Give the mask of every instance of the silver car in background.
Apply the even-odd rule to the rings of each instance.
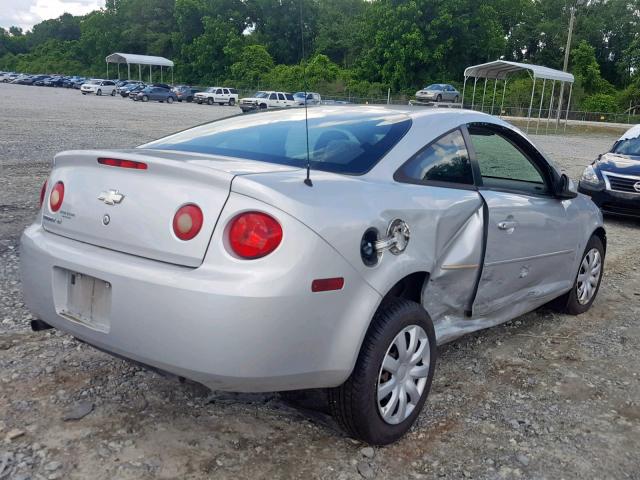
[[[42,189],[40,213],[21,238],[21,268],[25,302],[37,318],[103,350],[203,383],[214,390],[273,391],[327,388],[330,410],[349,434],[372,444],[387,444],[400,438],[414,423],[428,395],[435,370],[437,346],[467,333],[499,324],[549,303],[564,312],[580,314],[592,306],[602,277],[606,238],[600,210],[514,127],[494,117],[471,111],[322,106],[307,110],[293,109],[225,119],[199,126],[132,149],[69,151],[56,155],[50,177]]]
[[[455,87],[449,84],[432,84],[416,92],[416,99],[419,101],[451,102],[458,103],[460,99],[460,94]]]

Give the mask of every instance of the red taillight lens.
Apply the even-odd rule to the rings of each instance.
[[[280,224],[272,217],[266,214],[259,212],[247,212],[239,215],[232,220],[229,231],[229,243],[234,253],[242,258],[249,259],[255,259],[263,257],[271,253],[278,247],[281,242],[283,234]]]
[[[51,211],[56,212],[59,210],[63,202],[64,196],[64,186],[63,182],[58,181],[54,186],[50,194],[50,207]]]
[[[39,204],[41,208],[42,206],[44,201],[47,185],[47,181],[46,179],[41,188],[40,195],[40,199]]]
[[[173,231],[178,238],[186,241],[194,238],[201,230],[203,223],[203,214],[200,208],[194,204],[188,204],[181,207],[176,213],[173,220]]]
[[[128,160],[115,159],[111,158],[98,158],[98,163],[104,165],[125,168],[142,170],[146,170],[148,168],[146,163]]]

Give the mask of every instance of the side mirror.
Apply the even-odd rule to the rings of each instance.
[[[566,174],[562,174],[560,178],[558,191],[557,196],[562,199],[569,199],[576,198],[578,193],[575,183]]]

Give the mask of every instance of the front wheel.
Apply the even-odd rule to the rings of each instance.
[[[207,103],[209,105],[213,105],[214,101],[213,102],[213,98],[208,98]]]
[[[166,101],[170,104],[174,102],[174,101],[173,97],[168,97]]]
[[[143,103],[144,102],[148,102],[149,101],[149,97],[146,95],[145,94],[142,98]]]
[[[394,299],[381,306],[374,317],[364,340],[353,372],[343,385],[329,390],[329,407],[336,420],[349,435],[373,445],[384,445],[396,441],[408,431],[418,416],[429,393],[434,373],[437,355],[436,339],[433,324],[427,312],[417,303],[403,299]]]
[[[586,312],[591,306],[595,300],[602,280],[605,253],[602,241],[598,236],[593,235],[588,242],[582,257],[574,283],[570,291],[553,301],[551,305],[561,312],[576,315]]]
[[[438,95],[436,99],[436,102],[441,102],[442,100],[442,96],[440,95]]]
[[[458,104],[457,103],[459,102],[459,98],[460,97],[456,96],[454,98],[454,103]]]
[[[101,89],[98,89],[96,93],[97,96],[101,96],[102,94],[102,93]]]

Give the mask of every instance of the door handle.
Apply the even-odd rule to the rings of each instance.
[[[502,221],[497,224],[497,225],[500,230],[512,230],[516,227],[517,223],[514,221]]]

